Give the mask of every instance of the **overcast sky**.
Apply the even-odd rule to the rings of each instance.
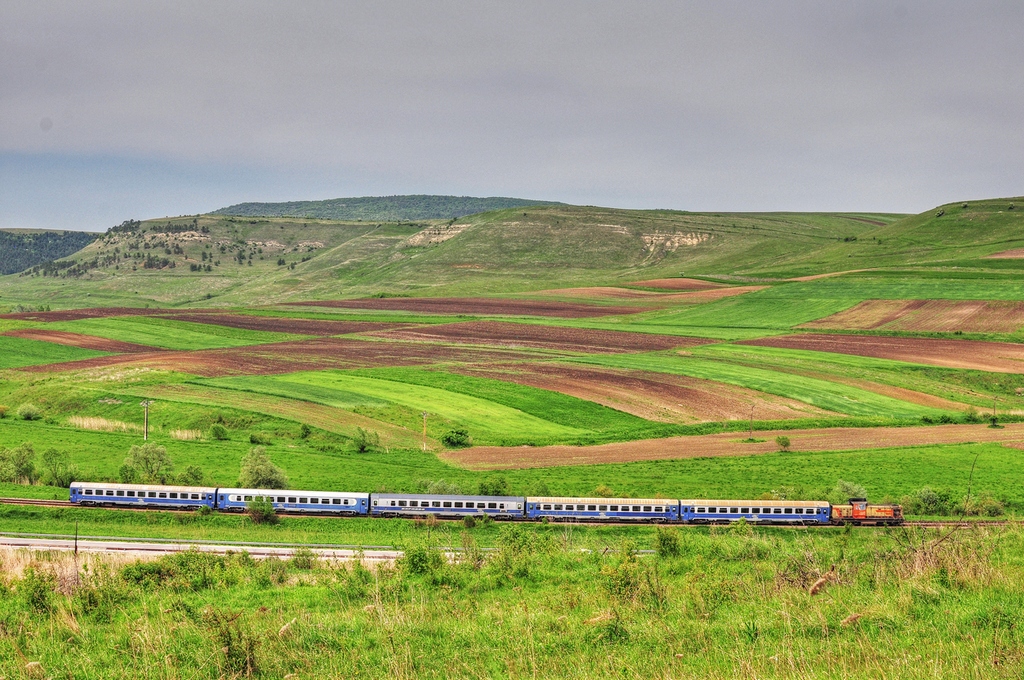
[[[0,6],[0,226],[102,230],[125,219],[204,212],[242,201],[274,201],[414,193],[523,197],[620,207],[701,210],[832,210],[918,212],[954,200],[1024,194],[1024,2],[873,2],[645,1],[437,2],[57,2],[3,0]]]

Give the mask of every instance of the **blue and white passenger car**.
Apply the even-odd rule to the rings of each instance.
[[[830,524],[831,506],[827,501],[737,500],[695,499],[684,499],[680,501],[681,519],[686,522],[697,524],[725,524],[737,521],[741,518],[750,523],[769,524],[803,524],[807,525]]]
[[[600,521],[674,522],[679,520],[679,501],[667,499],[544,497],[527,497],[527,518],[532,519],[544,519],[566,521],[577,520]]]
[[[247,504],[257,497],[267,498],[276,510],[281,511],[343,515],[368,515],[369,493],[355,492],[314,491],[227,488],[219,488],[217,492],[217,507],[224,511],[244,512]]]
[[[196,487],[87,482],[75,482],[69,487],[70,502],[83,505],[104,506],[162,507],[193,510],[203,506],[213,509],[217,506],[215,500],[216,488]]]
[[[433,516],[454,518],[458,517],[491,515],[496,519],[521,519],[525,517],[524,511],[525,497],[455,495],[374,493],[371,497],[370,515],[375,516],[390,517],[411,516],[418,517]]]

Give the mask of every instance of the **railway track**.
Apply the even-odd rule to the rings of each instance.
[[[153,508],[108,507],[84,506],[74,504],[69,501],[57,500],[14,498],[0,498],[0,504],[33,506],[40,507],[71,507],[87,509],[93,509],[116,510],[134,512],[154,512]],[[969,527],[976,526],[1001,526],[1013,523],[1009,520],[979,520],[969,521],[961,519],[951,520],[906,520],[902,526],[924,528],[945,528],[959,526]],[[566,522],[565,525],[578,524],[591,524],[605,526],[636,526],[637,522],[590,522],[577,520],[573,522]],[[278,515],[305,517],[313,517],[321,519],[340,519],[336,516],[310,513],[279,511]],[[179,510],[172,508],[162,508],[155,511],[192,512],[187,510]],[[439,520],[444,521],[462,522],[460,520]],[[771,525],[779,527],[786,528],[786,525]]]

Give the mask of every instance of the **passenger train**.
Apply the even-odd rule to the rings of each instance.
[[[198,509],[202,507],[225,512],[244,512],[253,499],[266,498],[277,511],[333,516],[422,518],[432,516],[447,519],[488,516],[497,520],[663,523],[688,524],[727,524],[741,520],[756,524],[823,526],[831,524],[896,525],[904,522],[901,505],[870,505],[865,498],[855,498],[845,505],[833,505],[825,501],[611,498],[541,497],[415,494],[193,487],[85,482],[75,482],[70,487],[70,501],[77,505],[139,508]]]

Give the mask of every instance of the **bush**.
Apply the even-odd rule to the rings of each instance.
[[[408,546],[404,551],[404,555],[399,561],[401,565],[409,574],[422,575],[430,574],[440,569],[443,565],[443,558],[440,552],[436,550],[432,550],[424,545]]]
[[[790,439],[785,436],[779,436],[775,438],[775,442],[778,446],[781,451],[788,451],[790,447],[791,443]]]
[[[471,439],[467,430],[463,429],[453,429],[444,434],[441,438],[442,444],[449,448],[464,448],[471,446]]]
[[[468,515],[463,518],[463,524],[466,529],[472,529],[476,527],[476,520],[472,515]]]
[[[974,407],[968,407],[964,412],[963,419],[965,423],[982,423],[982,418],[978,412]]]
[[[655,548],[659,557],[667,558],[678,557],[681,553],[681,544],[678,529],[658,526],[656,529],[655,544]]]
[[[30,403],[24,403],[19,406],[17,410],[17,416],[22,419],[28,421],[37,420],[41,418],[41,413],[37,406]]]
[[[358,427],[356,435],[353,439],[354,446],[357,453],[365,453],[370,452],[379,448],[379,434],[375,431],[371,431]]]
[[[318,561],[318,557],[310,548],[302,547],[295,551],[291,560],[291,563],[295,568],[305,570],[312,570]]]
[[[950,514],[952,503],[951,494],[947,491],[936,491],[927,486],[903,497],[900,502],[906,514],[917,515],[934,515],[941,516]]]
[[[249,438],[250,444],[265,446],[271,444],[271,438],[268,432],[255,432],[250,434]]]
[[[600,497],[609,498],[615,496],[614,490],[610,487],[604,484],[596,486],[593,492],[595,496]]]
[[[214,424],[211,428],[210,433],[211,439],[223,441],[229,439],[229,434],[227,428],[220,424]]]
[[[173,465],[168,455],[165,447],[150,442],[142,445],[133,445],[124,461],[119,473],[122,483],[166,484],[172,479]]]
[[[0,419],[1,419],[5,418],[8,411],[8,407],[5,405],[0,405]]]
[[[312,431],[308,424],[303,423],[300,427],[300,438],[307,439],[310,435]]]
[[[826,494],[825,499],[834,505],[843,505],[848,504],[851,498],[863,498],[867,497],[867,492],[864,486],[842,480],[838,480],[835,486]]]
[[[250,520],[255,524],[277,524],[280,520],[271,501],[265,497],[261,496],[254,496],[252,501],[249,501],[246,505],[246,513]]]
[[[503,477],[493,477],[479,482],[479,494],[483,496],[505,496],[509,494],[509,489],[507,480]]]
[[[287,477],[281,469],[272,463],[263,446],[256,446],[242,459],[240,475],[238,482],[240,487],[247,488],[282,489],[287,488],[288,482]]]
[[[462,493],[462,489],[456,484],[441,479],[437,480],[419,480],[416,485],[417,489],[420,493],[433,494],[458,495]]]
[[[188,465],[184,471],[177,476],[177,483],[184,486],[202,486],[205,480],[205,476],[202,469],[195,465]]]

